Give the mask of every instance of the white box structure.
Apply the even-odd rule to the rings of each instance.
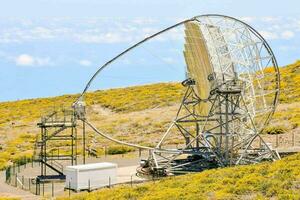
[[[71,189],[78,191],[81,190],[90,189],[90,190],[94,189],[115,184],[117,180],[117,164],[113,163],[104,162],[100,163],[97,163],[81,165],[71,166],[67,166],[64,171],[64,172],[66,176],[66,180],[65,187]]]

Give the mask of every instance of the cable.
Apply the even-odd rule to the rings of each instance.
[[[102,136],[107,139],[120,144],[123,145],[129,146],[142,149],[153,150],[153,148],[139,145],[134,144],[121,141],[113,138],[107,135],[100,131],[88,121],[83,119],[82,120],[82,121],[91,127],[94,131]]]

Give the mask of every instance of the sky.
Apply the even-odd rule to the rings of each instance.
[[[29,0],[23,1],[17,0],[1,1],[0,14],[0,88],[1,92],[0,101],[8,101],[31,98],[55,96],[66,94],[80,93],[84,88],[88,80],[101,65],[129,46],[154,33],[179,21],[198,15],[215,13],[232,16],[247,22],[264,36],[272,48],[280,67],[294,62],[300,58],[300,1],[296,0],[275,1],[271,0],[253,0],[249,1],[233,0],[129,0]],[[184,72],[177,67],[184,63],[176,63],[171,59],[169,49],[163,42],[134,51],[125,58],[120,59],[119,64],[106,71],[103,76],[99,77],[92,89],[99,89],[162,81],[180,80]],[[178,44],[174,42],[170,46]]]

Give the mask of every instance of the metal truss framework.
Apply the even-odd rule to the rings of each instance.
[[[194,63],[194,67],[203,67],[208,72],[200,79],[207,82],[206,78],[214,82],[205,88],[209,93],[208,97],[199,96],[199,88],[204,83],[193,78],[200,74],[188,74],[187,80],[183,83],[186,87],[186,91],[175,119],[165,133],[156,147],[147,147],[118,140],[109,136],[92,125],[85,117],[80,119],[102,136],[108,139],[121,144],[149,150],[149,159],[142,162],[138,171],[142,174],[156,174],[161,175],[194,171],[200,171],[204,169],[221,166],[255,163],[265,160],[273,160],[280,159],[279,155],[271,149],[269,144],[263,141],[259,134],[269,122],[278,102],[280,78],[277,62],[270,47],[262,36],[254,29],[246,23],[231,17],[211,14],[213,15],[201,15],[185,20],[156,33],[128,48],[107,62],[97,70],[85,87],[81,95],[74,104],[75,111],[80,115],[81,111],[75,107],[80,107],[84,100],[84,96],[94,79],[98,76],[100,72],[118,59],[137,47],[164,33],[176,28],[192,23],[193,30],[189,32],[189,45],[192,51],[187,51],[187,61],[192,62],[202,52],[195,48],[197,41],[204,41],[205,45],[202,44],[202,49],[206,48],[211,68]],[[175,149],[164,148],[164,142],[173,135],[171,133],[174,128],[183,136],[185,143],[183,147]],[[199,112],[199,104],[209,109],[207,113]],[[200,30],[202,37],[194,35]]]
[[[187,85],[186,91],[179,108],[175,119],[161,139],[156,148],[150,151],[150,157],[137,172],[144,174],[151,173],[158,175],[177,174],[203,170],[216,167],[233,166],[231,165],[258,163],[264,160],[275,160],[280,159],[278,153],[269,147],[260,136],[258,132],[248,135],[248,138],[241,140],[243,133],[232,130],[236,123],[246,123],[243,119],[250,116],[249,112],[243,108],[244,102],[241,95],[241,85],[237,83],[227,82],[226,84],[212,92],[208,99],[201,99],[195,94],[194,85]],[[169,136],[172,128],[176,128],[181,133],[185,140],[185,144],[181,149],[167,150],[161,148]],[[200,116],[197,112],[197,105],[203,102],[209,102],[211,106],[208,116]],[[260,140],[258,144],[253,144],[256,139]],[[256,127],[248,127],[254,129]],[[152,172],[147,172],[148,169]],[[191,83],[193,81],[187,80]]]
[[[74,110],[69,110],[61,109],[53,112],[49,115],[41,118],[41,122],[37,124],[41,131],[41,135],[40,139],[36,144],[36,148],[40,149],[39,153],[36,153],[37,159],[40,163],[41,168],[41,172],[39,176],[37,176],[37,181],[45,181],[53,179],[66,179],[63,170],[63,165],[59,162],[65,160],[69,160],[71,165],[76,165],[78,152],[77,151],[78,142],[77,127],[77,116],[75,116]],[[83,124],[83,135],[82,139],[83,145],[83,163],[85,163],[85,130]],[[70,143],[64,146],[59,145],[64,141]],[[55,172],[56,176],[48,172],[49,169]]]

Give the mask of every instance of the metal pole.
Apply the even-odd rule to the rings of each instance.
[[[86,163],[85,156],[86,143],[85,140],[85,123],[83,120],[83,164],[85,164]]]
[[[36,184],[35,187],[36,185],[36,195],[38,195],[38,189],[37,185],[38,185],[37,179],[35,180]]]
[[[29,177],[28,182],[28,188],[30,192],[31,189],[31,179]]]
[[[54,197],[54,181],[52,181],[52,197]]]
[[[77,165],[77,153],[78,155],[77,148],[78,143],[77,136],[77,129],[75,126],[75,165]]]
[[[45,134],[44,132],[45,136],[45,141],[44,145],[45,143],[44,150],[44,160],[46,164],[47,162],[47,140],[46,139],[48,135],[47,130],[46,128],[45,130]],[[44,175],[48,174],[47,173],[47,167],[45,163],[44,165]]]
[[[233,164],[233,156],[234,150],[233,152],[234,144],[234,137],[235,136],[231,135],[231,146],[230,159],[230,166],[234,165]]]
[[[233,156],[234,140],[234,136],[232,132],[230,135],[231,143],[231,145],[230,150],[231,148],[230,153],[230,166],[232,166],[233,162]],[[232,103],[230,109],[231,115],[230,120],[233,120],[233,116],[234,108]],[[231,97],[231,101],[234,102],[234,99],[235,98]]]
[[[109,188],[111,188],[111,177],[109,175]]]
[[[222,96],[218,95],[219,107],[220,117],[219,115],[220,124],[219,128],[220,126],[220,131],[219,144],[218,143],[219,147],[218,145],[220,152],[222,148],[223,138],[223,127],[222,123],[223,125],[223,121],[222,108],[221,97]]]
[[[69,180],[69,198],[71,195],[71,184]]]
[[[91,191],[90,186],[90,178],[88,181],[88,191],[90,192]]]
[[[154,173],[153,175],[152,173],[152,180],[154,184],[155,182]]]
[[[22,189],[24,189],[24,176],[22,176]]]
[[[41,146],[40,155],[41,153],[40,158],[41,170],[41,174],[42,176],[44,171],[43,168],[43,161],[42,163],[43,159],[44,149],[43,151],[44,141],[43,143],[44,139],[44,136],[43,131],[44,133],[44,129],[42,126],[41,131],[41,139],[42,143],[41,141]]]
[[[228,120],[229,121],[228,117],[229,107],[228,96],[226,93],[225,99],[226,97],[225,102],[226,102],[225,107],[225,156],[226,162],[225,160],[226,165],[228,164],[229,154],[228,149],[229,151],[229,124]]]
[[[199,136],[198,138],[199,134],[199,125],[197,121],[196,124],[196,137],[197,135],[196,143],[196,147],[199,148]]]
[[[15,179],[15,187],[17,187],[17,174],[16,172]]]
[[[71,165],[74,165],[74,128],[72,125],[71,132],[71,157],[72,155],[71,161]]]

